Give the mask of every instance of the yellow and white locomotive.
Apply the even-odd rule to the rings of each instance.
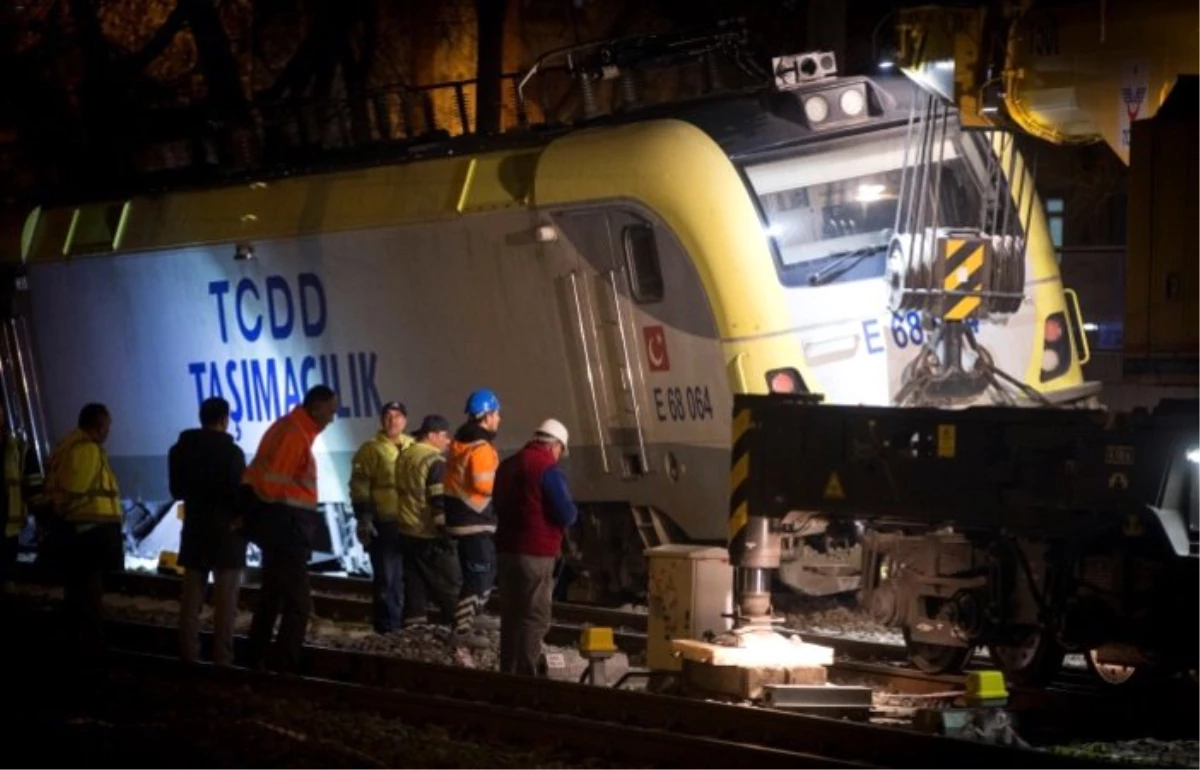
[[[1021,280],[1005,313],[965,319],[983,353],[965,353],[967,371],[981,354],[1012,386],[990,377],[930,396],[946,407],[993,401],[1066,402],[1090,395],[1081,375],[1078,318],[1068,305],[1034,183],[1015,148],[1000,137],[959,131],[953,113],[923,114],[911,84],[899,78],[838,77],[817,68],[778,88],[712,98],[530,137],[514,136],[498,150],[462,154],[454,141],[407,162],[38,209],[3,243],[23,298],[3,340],[11,358],[37,363],[3,371],[12,409],[43,448],[68,429],[79,404],[104,400],[115,416],[109,449],[122,488],[136,501],[167,501],[165,452],[206,396],[229,398],[238,442],[252,452],[265,427],[320,381],[339,390],[343,411],[318,442],[320,493],[330,527],[329,556],[347,553],[346,492],[351,452],[373,428],[381,401],[401,397],[414,411],[456,414],[464,394],[483,385],[499,394],[506,415],[499,448],[509,452],[546,416],[555,415],[571,428],[570,482],[584,513],[572,547],[574,564],[607,591],[638,587],[642,547],[668,541],[725,542],[728,526],[730,416],[733,393],[817,392],[833,403],[890,405],[912,398],[915,365],[934,329],[920,310],[890,311],[897,243],[912,245],[911,214],[898,210],[904,185],[935,211],[937,228],[971,227],[989,216],[1016,251]],[[913,135],[936,122],[917,177]],[[799,535],[820,531],[819,520],[799,516],[790,523]],[[802,571],[784,569],[784,581],[804,586]],[[814,590],[838,590],[818,579]]]

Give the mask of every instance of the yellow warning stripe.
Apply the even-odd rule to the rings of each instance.
[[[984,260],[984,247],[981,243],[967,258],[962,264],[948,273],[944,279],[944,289],[953,290],[966,281],[958,277],[963,276],[968,279],[982,267]]]
[[[949,310],[945,315],[945,319],[953,321],[962,320],[967,317],[981,305],[981,298],[977,297],[967,297],[962,299]]]
[[[735,446],[749,428],[751,423],[751,414],[749,409],[743,409],[736,414],[733,421],[732,432],[732,442]]]
[[[729,540],[732,541],[742,529],[746,526],[748,518],[748,503],[742,501],[734,510],[731,515],[729,522]]]
[[[730,490],[736,490],[745,482],[748,477],[749,471],[749,453],[737,458],[731,470],[730,481]]]
[[[741,409],[734,416],[732,427],[732,465],[730,471],[730,514],[728,534],[730,543],[740,534],[747,524],[749,507],[746,486],[749,474],[750,458],[745,444],[742,440],[751,428],[751,409]]]

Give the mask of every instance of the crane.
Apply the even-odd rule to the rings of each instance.
[[[1188,0],[999,0],[972,6],[919,6],[896,11],[896,65],[933,98],[957,109],[960,125],[978,130],[1019,132],[1058,145],[1105,142],[1130,170],[1124,347],[1126,380],[1165,384],[1197,384],[1198,248],[1193,216],[1200,202],[1194,170],[1197,163],[1197,61],[1200,57],[1200,10]]]

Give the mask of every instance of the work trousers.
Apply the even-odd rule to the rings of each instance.
[[[214,580],[212,600],[214,604],[212,661],[218,666],[231,666],[234,660],[233,635],[242,575],[242,570],[234,568],[212,570]],[[182,583],[179,629],[180,656],[185,661],[195,663],[199,657],[199,618],[207,589],[210,570],[206,569],[186,568]]]
[[[251,667],[262,668],[267,666],[267,651],[271,641],[276,620],[282,615],[274,648],[274,668],[279,671],[294,671],[298,665],[308,625],[311,605],[311,593],[307,566],[308,554],[290,549],[266,549],[262,556],[262,586],[259,603],[252,620],[249,642],[250,661]]]
[[[67,642],[75,645],[75,654],[81,658],[93,658],[102,656],[106,650],[102,607],[104,588],[103,580],[105,573],[122,569],[124,559],[124,547],[120,524],[98,524],[79,529],[64,527],[57,535],[67,540],[62,544],[66,559],[64,567],[64,609],[67,628]]]
[[[400,547],[403,558],[405,583],[406,620],[426,620],[428,616],[427,601],[431,600],[439,613],[439,622],[448,626],[452,625],[462,585],[462,574],[455,544],[448,540],[432,538],[422,538],[400,535]]]
[[[367,549],[371,561],[373,577],[373,624],[376,633],[385,634],[396,629],[401,624],[405,606],[406,589],[404,564],[397,522],[374,520],[376,534]]]
[[[462,576],[462,584],[455,613],[454,631],[459,634],[465,634],[471,630],[476,614],[482,611],[493,588],[496,577],[496,552],[492,533],[485,532],[459,536],[455,537]]]
[[[530,676],[546,675],[544,669],[539,666],[543,640],[550,626],[554,577],[555,558],[502,553],[499,557],[499,585],[501,612],[500,672]]]
[[[18,536],[3,537],[0,543],[0,594],[8,591],[9,585],[14,579],[19,546]]]
[[[320,525],[320,518],[317,511],[280,504],[259,504],[247,520],[251,527],[253,541],[260,547],[262,554],[262,586],[259,603],[252,620],[249,642],[249,662],[252,667],[265,668],[270,662],[277,671],[293,671],[298,666],[311,611],[311,595],[308,570],[308,563],[314,538]],[[282,615],[271,661],[266,660],[276,620]]]

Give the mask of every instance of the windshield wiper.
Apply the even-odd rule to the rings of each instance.
[[[824,285],[833,281],[857,265],[865,259],[887,249],[889,244],[886,240],[885,242],[862,247],[858,249],[836,253],[828,256],[827,259],[832,260],[825,267],[809,276],[808,281],[809,285],[814,286]]]

